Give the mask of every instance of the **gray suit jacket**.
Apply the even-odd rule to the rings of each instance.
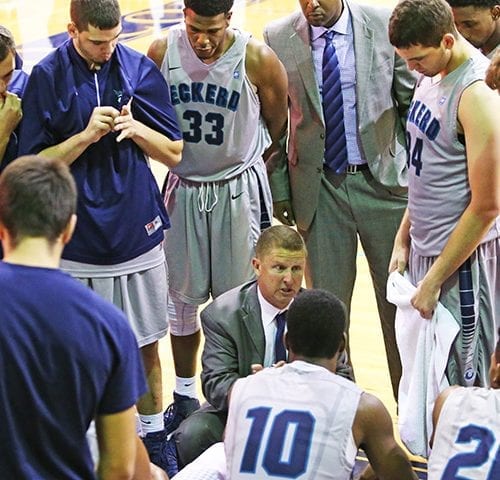
[[[202,370],[201,377],[204,396],[210,404],[218,410],[227,410],[227,394],[233,383],[239,378],[248,376],[251,372],[251,364],[264,364],[265,346],[265,338],[261,318],[261,311],[258,299],[256,280],[232,289],[219,296],[201,312],[201,320],[205,341],[202,357]]]
[[[218,411],[227,411],[227,395],[233,383],[239,378],[245,377],[251,374],[251,364],[264,364],[265,348],[265,339],[261,316],[261,310],[258,298],[256,281],[252,281],[227,291],[218,297],[201,312],[201,320],[205,341],[202,357],[202,370],[201,377],[203,393],[207,401]],[[342,355],[337,364],[337,374],[352,380],[352,369],[346,362],[346,357]]]
[[[407,69],[404,61],[396,54],[388,39],[388,21],[391,11],[385,8],[358,5],[344,1],[350,11],[352,20],[356,68],[356,91],[359,140],[373,177],[383,185],[395,193],[404,193],[407,185],[407,175],[404,125],[406,113],[411,99],[415,78]],[[276,53],[287,71],[289,84],[288,90],[290,123],[288,145],[288,162],[283,154],[276,165],[272,166],[271,185],[274,201],[287,200],[291,198],[296,221],[300,230],[307,230],[316,211],[323,164],[325,128],[320,95],[315,76],[310,44],[309,26],[302,12],[296,12],[286,17],[275,21],[264,27],[264,40]]]

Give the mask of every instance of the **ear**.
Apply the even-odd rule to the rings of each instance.
[[[229,23],[230,19],[231,20],[233,12],[231,11],[230,11],[226,13],[225,17],[228,23]]]
[[[2,246],[4,251],[4,256],[12,249],[11,244],[12,246],[12,238],[9,233],[8,229],[1,223],[0,224],[0,241],[2,242]]]
[[[339,354],[343,352],[346,348],[347,341],[347,337],[345,332],[343,332],[341,341],[339,347],[338,352]]]
[[[490,371],[490,375],[491,387],[496,389],[500,389],[500,363],[496,363],[496,358],[494,362],[491,367]],[[493,353],[494,357],[495,353]]]
[[[497,20],[500,18],[500,5],[497,4],[497,5],[492,6],[490,10],[492,18],[492,19],[496,21]]]
[[[287,330],[284,334],[284,341],[285,347],[288,352],[290,352],[288,337],[288,332]]]
[[[443,36],[442,43],[445,49],[451,50],[454,45],[456,41],[455,37],[451,33],[447,33]]]
[[[77,217],[76,214],[72,214],[64,230],[61,235],[61,240],[62,238],[63,245],[66,245],[71,239],[75,229],[77,221]]]
[[[73,22],[69,22],[71,23],[68,23],[67,28],[68,33],[72,39],[76,38],[78,34],[78,30],[76,26]]]
[[[252,267],[257,278],[258,277],[260,276],[260,268],[261,264],[259,259],[257,257],[253,257],[252,260]]]

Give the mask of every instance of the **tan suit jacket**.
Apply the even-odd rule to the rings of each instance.
[[[406,192],[407,180],[404,121],[411,98],[415,79],[388,41],[387,29],[390,10],[384,8],[358,5],[345,2],[351,13],[354,38],[358,127],[360,145],[374,179],[395,193],[400,194]],[[316,211],[321,178],[323,174],[323,160],[325,131],[320,94],[315,76],[310,44],[309,26],[302,12],[296,12],[284,18],[274,21],[265,27],[264,40],[277,54],[288,73],[289,116],[288,163],[285,155],[281,156],[271,176],[271,186],[274,201],[291,200],[298,227],[304,231],[308,229]]]

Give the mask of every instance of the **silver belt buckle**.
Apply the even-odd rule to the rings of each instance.
[[[358,165],[354,164],[348,164],[346,169],[346,173],[351,175],[357,173],[358,169]]]

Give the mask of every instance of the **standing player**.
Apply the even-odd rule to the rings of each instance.
[[[483,54],[491,58],[499,48],[500,42],[500,5],[497,0],[446,0],[452,8],[455,23],[458,30],[466,39],[476,47],[480,49]]]
[[[61,267],[125,311],[139,342],[150,389],[138,403],[145,443],[153,462],[163,465],[162,446],[165,440],[163,418],[161,372],[157,341],[167,333],[167,275],[162,243],[168,219],[157,184],[149,167],[147,155],[173,168],[180,160],[182,143],[164,79],[153,63],[146,57],[117,42],[121,31],[120,10],[117,0],[71,0],[71,21],[68,25],[69,39],[34,67],[27,86],[24,99],[25,117],[21,127],[20,150],[62,160],[69,164],[78,188],[78,224],[73,238],[64,251]]]
[[[394,439],[391,419],[383,404],[375,397],[363,391],[353,383],[335,374],[338,356],[345,346],[345,307],[333,294],[320,290],[304,290],[296,296],[287,313],[287,332],[285,336],[290,363],[278,368],[267,368],[258,373],[236,381],[231,389],[228,418],[224,442],[228,471],[223,461],[219,461],[222,454],[219,444],[214,445],[206,454],[182,470],[176,478],[188,480],[228,478],[232,480],[245,479],[284,478],[326,480],[349,480],[351,476],[358,447],[364,448],[378,478],[398,480],[415,479],[409,460]]]
[[[155,41],[147,53],[161,69],[170,86],[171,98],[183,131],[185,144],[182,163],[170,171],[166,184],[165,203],[173,228],[166,233],[166,252],[169,269],[169,313],[172,347],[177,378],[174,395],[174,403],[167,429],[174,430],[183,418],[200,405],[196,399],[196,355],[200,342],[200,325],[197,316],[197,306],[252,277],[251,260],[256,242],[262,228],[269,226],[272,213],[272,203],[263,156],[273,140],[276,145],[286,125],[286,75],[275,54],[265,45],[251,38],[249,34],[229,27],[233,0],[185,0],[184,26],[170,29],[166,38]]]
[[[404,0],[394,8],[389,27],[390,40],[410,68],[420,73],[407,121],[410,172],[409,179],[409,204],[396,238],[390,268],[403,272],[408,264],[411,281],[417,288],[411,302],[424,318],[430,319],[438,300],[450,311],[460,326],[460,331],[452,347],[446,373],[450,384],[483,386],[487,384],[489,357],[495,345],[495,327],[500,317],[500,213],[500,98],[483,82],[488,60],[457,33],[450,7],[444,0]]]
[[[24,91],[28,76],[22,69],[22,61],[15,49],[15,44],[14,39],[10,31],[6,28],[0,25],[0,172],[9,163],[17,157],[18,149],[18,126],[22,117],[21,100]]]
[[[490,373],[490,380],[491,388],[480,388],[450,387],[442,392],[436,402],[433,415],[434,429],[434,440],[428,466],[428,480],[435,480],[445,478],[466,478],[472,480],[494,480],[500,478],[500,339],[491,358]]]

